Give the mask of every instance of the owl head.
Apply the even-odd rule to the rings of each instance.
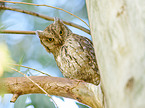
[[[72,33],[70,29],[66,26],[64,24],[59,18],[55,18],[54,21],[55,22],[49,25],[49,26],[44,29],[44,31],[38,30],[36,32],[37,35],[39,36],[41,44],[45,47],[48,52],[52,52],[55,51],[55,50],[63,45],[67,36],[68,36]]]

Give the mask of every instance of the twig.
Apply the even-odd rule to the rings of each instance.
[[[35,31],[21,31],[9,30],[0,30],[0,33],[11,34],[34,34],[32,35],[36,34]]]
[[[12,97],[10,102],[13,102],[14,103],[20,95],[18,94],[13,94],[13,97]]]
[[[34,70],[41,73],[51,77],[50,75],[41,71],[27,66],[16,64],[10,64],[10,65],[22,67],[27,68],[33,70]]]
[[[8,67],[11,69],[23,75],[28,79],[40,89],[46,94],[47,94],[47,96],[51,98],[54,103],[56,107],[57,108],[58,108],[57,104],[55,102],[49,94],[38,84],[33,81],[33,80],[23,73],[19,71],[18,70],[11,67]]]
[[[87,23],[77,16],[61,8],[51,6],[43,4],[36,4],[23,2],[19,2],[7,1],[2,1],[5,2],[12,3],[16,4],[14,3],[19,4],[23,4],[37,6],[44,6],[53,8],[64,11],[65,12],[79,19],[83,22],[89,27],[89,25]]]
[[[1,7],[0,8],[0,9],[7,10],[9,10],[23,13],[35,16],[42,18],[47,20],[54,21],[54,18],[52,17],[47,16],[33,12],[19,9],[9,7],[5,7],[3,6]],[[87,29],[79,25],[66,21],[62,20],[64,24],[77,28],[89,34],[90,34],[90,30]]]

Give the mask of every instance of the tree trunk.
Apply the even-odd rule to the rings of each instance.
[[[145,73],[145,0],[86,0],[91,31],[92,36],[96,54],[99,67],[101,76],[101,82],[105,97],[106,107],[109,108],[145,108],[145,77],[144,79]]]

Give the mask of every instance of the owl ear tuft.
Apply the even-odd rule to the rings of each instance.
[[[36,35],[40,37],[44,35],[44,32],[40,30],[38,30],[34,33],[36,33]]]
[[[54,21],[55,25],[57,22],[59,24],[64,22],[60,19],[56,17],[55,16]]]

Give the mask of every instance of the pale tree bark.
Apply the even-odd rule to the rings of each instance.
[[[145,108],[145,101],[144,103],[145,97],[145,0],[86,0],[90,25],[91,32],[95,49],[96,54],[99,67],[101,75],[101,82],[105,98],[106,108]]]

